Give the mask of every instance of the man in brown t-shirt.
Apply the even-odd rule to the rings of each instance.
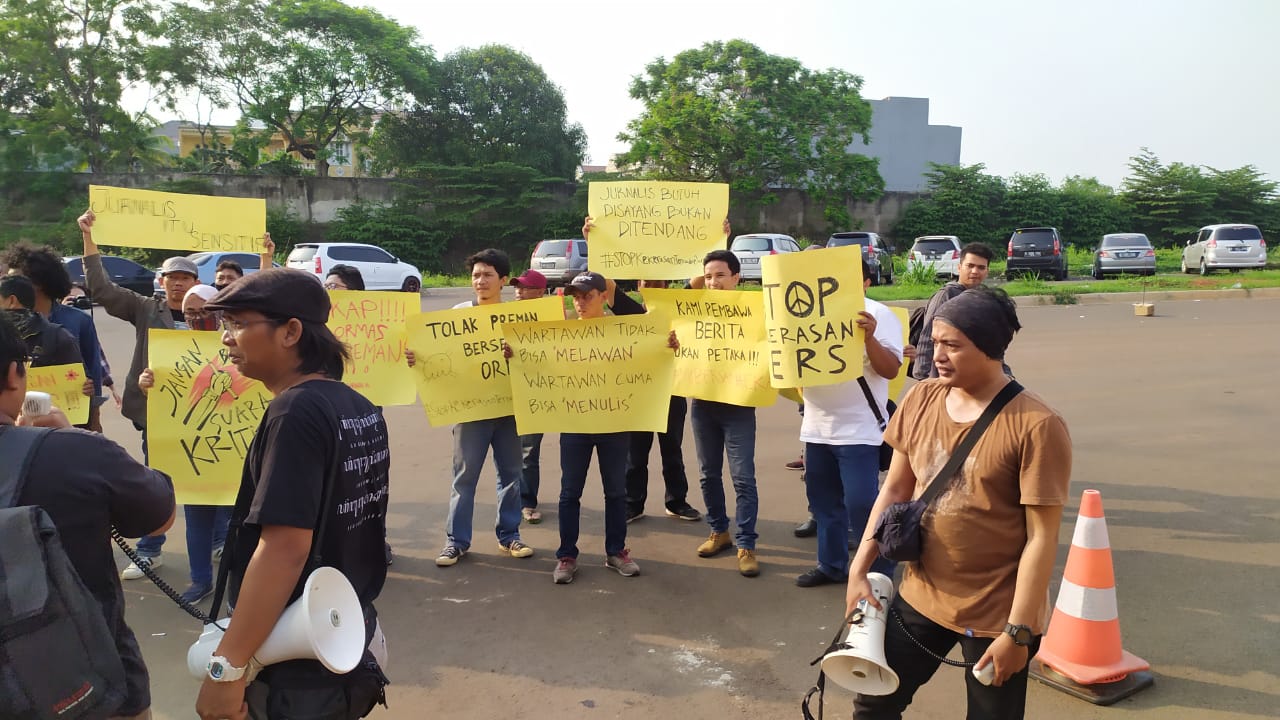
[[[934,674],[942,658],[959,642],[965,660],[980,669],[994,663],[994,679],[989,687],[965,672],[969,718],[1023,718],[1028,661],[1035,653],[1049,616],[1048,586],[1055,558],[1062,508],[1067,498],[1071,466],[1071,441],[1063,419],[1035,395],[1023,390],[997,416],[955,476],[938,480],[948,484],[923,516],[921,560],[907,564],[892,610],[902,621],[887,623],[885,658],[901,679],[897,691],[887,696],[857,696],[854,718],[868,719],[900,718],[918,688]],[[940,308],[931,332],[939,378],[920,382],[904,400],[884,435],[896,452],[872,514],[876,518],[891,504],[918,498],[989,403],[1010,381],[1001,368],[1005,350],[1020,326],[1013,303],[1004,292],[983,287],[966,291]],[[879,552],[870,523],[850,570],[846,602],[850,611],[864,598],[876,605],[865,576]]]

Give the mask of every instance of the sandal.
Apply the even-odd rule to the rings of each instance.
[[[537,524],[541,522],[542,517],[540,512],[535,508],[522,508],[522,516],[524,521],[530,524]]]

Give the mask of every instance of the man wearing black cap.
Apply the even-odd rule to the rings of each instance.
[[[522,517],[525,522],[536,524],[541,522],[541,514],[538,508],[538,492],[540,485],[540,448],[543,437],[542,433],[520,435],[520,440],[523,458],[521,480],[521,495]],[[509,284],[515,288],[517,300],[539,299],[546,295],[547,287],[546,277],[536,270],[528,269],[519,276],[511,279]]]
[[[182,308],[187,290],[199,283],[198,269],[192,261],[184,257],[173,257],[166,260],[160,271],[164,299],[143,296],[115,284],[105,270],[98,248],[92,237],[95,214],[89,209],[77,219],[83,242],[83,264],[89,295],[112,316],[131,323],[135,329],[135,345],[122,399],[121,412],[142,434],[142,447],[144,459],[148,458],[146,397],[138,385],[138,377],[148,365],[149,329],[187,329]],[[154,569],[162,564],[161,549],[165,539],[164,535],[146,537],[137,544],[137,555]],[[143,577],[143,571],[132,562],[122,573],[122,579],[131,580]]]
[[[320,565],[336,568],[350,581],[365,611],[365,643],[380,637],[374,605],[387,576],[384,546],[390,460],[386,427],[381,411],[341,381],[350,352],[326,327],[331,305],[326,291],[307,272],[280,268],[260,271],[228,286],[205,305],[206,310],[223,312],[223,340],[231,360],[243,375],[260,380],[274,395],[247,454],[223,562],[229,564],[230,600],[235,618],[216,649],[195,707],[202,719],[241,717],[245,702],[253,718],[277,717],[275,707],[309,707],[309,717],[357,718],[367,714],[381,695],[382,677],[369,653],[351,674],[335,676],[315,660],[298,660],[267,666],[246,689],[244,671],[288,605],[299,598],[316,554]]]
[[[1005,352],[1020,324],[1013,303],[1003,291],[981,287],[965,291],[939,308],[932,327],[933,360],[940,377],[919,382],[906,396],[885,432],[885,440],[895,449],[892,463],[870,516],[877,519],[890,504],[916,498],[949,461],[952,452],[998,395],[1016,393],[998,413],[954,477],[935,480],[945,484],[922,518],[922,553],[919,561],[907,563],[884,641],[885,658],[900,680],[897,691],[885,696],[859,695],[855,701],[855,718],[900,718],[918,688],[934,674],[942,658],[958,643],[966,661],[976,663],[975,670],[995,665],[991,686],[966,677],[969,717],[1016,719],[1024,716],[1028,660],[1037,650],[1049,616],[1048,587],[1054,564],[1063,506],[1067,499],[1071,467],[1071,441],[1063,418],[1039,398],[1012,383],[1001,367]],[[865,576],[879,553],[873,522],[868,525],[850,569],[847,596],[848,611],[864,599],[879,608]]]

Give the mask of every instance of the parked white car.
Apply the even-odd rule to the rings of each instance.
[[[421,275],[417,267],[403,262],[383,249],[373,245],[350,243],[305,243],[294,246],[286,261],[287,267],[313,272],[322,282],[334,265],[342,264],[354,267],[360,271],[367,290],[396,290],[418,293],[421,288]]]
[[[1267,246],[1260,230],[1255,225],[1241,224],[1217,224],[1204,227],[1199,231],[1195,240],[1189,240],[1182,253],[1181,268],[1183,273],[1196,272],[1205,275],[1216,269],[1264,268],[1267,260]]]
[[[935,275],[950,278],[958,277],[961,245],[959,237],[950,235],[918,236],[914,241],[907,258],[907,268],[908,272],[921,265],[932,266]]]
[[[744,280],[760,280],[762,276],[760,257],[783,253],[798,252],[802,249],[790,235],[771,233],[750,233],[736,236],[729,249],[737,256],[740,264],[740,277]]]

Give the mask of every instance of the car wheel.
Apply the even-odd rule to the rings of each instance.
[[[404,280],[401,291],[413,293],[418,293],[421,289],[421,279],[414,277],[409,277]]]
[[[1068,278],[1068,274],[1067,269],[1064,267],[1056,273],[1056,280],[1060,281],[1064,281]]]
[[[882,279],[880,269],[878,265],[871,279],[871,286],[878,286],[882,284]]]
[[[1185,274],[1189,273],[1190,271],[1187,265],[1186,258],[1184,254],[1181,259],[1181,272]]]
[[[893,275],[891,270],[890,273],[884,280],[884,284],[888,285],[892,285],[894,280]]]
[[[1206,276],[1210,274],[1210,270],[1207,265],[1204,259],[1202,258],[1199,265],[1199,274],[1202,276]]]
[[[1102,280],[1104,277],[1099,266],[1095,264],[1092,268],[1091,272],[1091,276],[1096,280]]]

